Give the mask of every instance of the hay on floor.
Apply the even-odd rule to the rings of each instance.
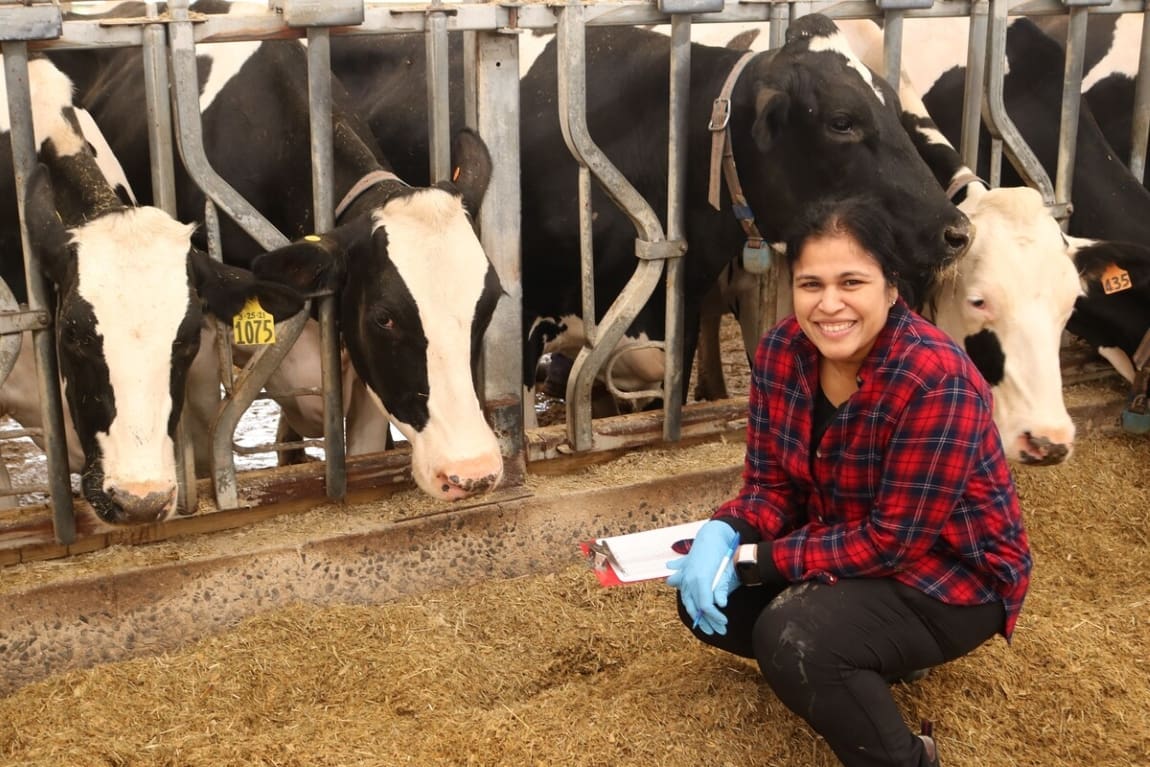
[[[605,765],[822,767],[837,763],[823,743],[777,701],[751,663],[701,646],[677,623],[670,589],[659,583],[602,590],[588,569],[575,566],[554,574],[487,582],[379,606],[295,607],[257,616],[228,633],[198,642],[181,652],[59,675],[0,699],[0,764],[44,766],[216,767],[221,764],[308,767],[363,765]],[[1145,576],[1150,560],[1150,448],[1145,439],[1110,433],[1088,436],[1067,465],[1016,471],[1036,560],[1033,584],[1012,646],[997,638],[969,656],[934,671],[926,680],[895,690],[908,721],[933,719],[946,767],[1131,767],[1150,764],[1150,592]]]

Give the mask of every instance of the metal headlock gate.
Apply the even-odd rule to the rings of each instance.
[[[433,181],[449,174],[449,88],[464,87],[467,124],[477,130],[492,152],[494,175],[479,216],[481,240],[506,289],[485,338],[480,398],[500,439],[508,483],[521,483],[528,461],[616,446],[591,419],[591,384],[612,362],[614,346],[666,273],[667,302],[666,376],[660,390],[630,394],[664,398],[661,440],[676,441],[684,435],[682,400],[684,204],[691,23],[768,22],[771,48],[781,46],[788,23],[814,11],[836,18],[883,18],[886,71],[899,70],[903,18],[968,16],[971,22],[961,154],[969,165],[976,165],[980,120],[991,132],[995,186],[1004,153],[1062,221],[1067,218],[1088,15],[1144,12],[1144,4],[1133,0],[1029,0],[875,0],[658,0],[654,2],[468,3],[391,4],[348,0],[270,0],[263,15],[207,16],[190,12],[188,0],[148,4],[145,17],[113,23],[63,16],[57,2],[0,0],[0,49],[4,54],[17,194],[23,231],[23,183],[35,161],[27,71],[29,50],[137,46],[144,51],[154,205],[176,214],[173,136],[184,167],[209,198],[205,218],[213,257],[220,258],[217,207],[269,250],[288,241],[207,162],[202,139],[195,58],[196,44],[289,37],[307,37],[314,211],[319,232],[333,226],[330,36],[421,32],[427,36],[430,165]],[[560,442],[530,439],[523,429],[520,246],[518,35],[535,30],[555,31],[559,41],[559,114],[568,148],[580,163],[579,192],[584,314],[590,341],[576,359],[568,387],[566,438]],[[586,25],[648,25],[671,23],[669,188],[666,225],[596,145],[586,126],[586,83],[584,39]],[[1061,142],[1056,178],[1053,184],[1006,114],[1002,92],[1008,15],[1069,15]],[[30,299],[25,311],[0,311],[0,335],[32,328],[40,377],[50,493],[56,541],[70,544],[75,531],[53,339],[44,284],[23,232]],[[224,510],[240,505],[232,442],[236,425],[303,328],[308,309],[277,326],[277,343],[258,352],[233,380],[229,348],[220,350],[225,392],[214,433],[212,482],[217,506]],[[591,182],[596,181],[636,227],[636,270],[630,282],[602,318],[595,318],[592,287]],[[327,496],[341,499],[348,490],[333,297],[316,295],[322,332]],[[1150,113],[1150,88],[1141,74],[1137,82],[1131,168],[1142,178]],[[448,32],[465,31],[465,83],[448,82]],[[196,486],[189,449],[182,441],[181,507],[195,508]],[[768,270],[762,293],[770,306],[783,288]],[[1150,30],[1143,26],[1140,72],[1150,72]],[[0,344],[0,373],[14,352]],[[700,434],[714,427],[691,421]]]

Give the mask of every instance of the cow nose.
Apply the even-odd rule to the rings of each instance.
[[[1020,459],[1023,464],[1034,466],[1040,466],[1055,465],[1060,463],[1070,454],[1070,448],[1068,444],[1061,442],[1055,442],[1045,437],[1035,435],[1030,432],[1025,432],[1019,440],[1020,444]]]
[[[972,238],[972,225],[970,221],[965,215],[960,213],[960,217],[956,221],[945,228],[943,234],[946,252],[951,260],[957,259],[967,252],[970,246]]]
[[[176,498],[176,485],[165,482],[136,482],[109,485],[107,489],[108,496],[121,512],[116,520],[126,523],[143,523],[163,520],[174,506]]]
[[[502,465],[494,466],[486,459],[479,459],[472,461],[462,461],[437,472],[437,482],[443,497],[448,500],[457,500],[494,489],[502,478]]]

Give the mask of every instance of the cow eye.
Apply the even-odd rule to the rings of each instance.
[[[379,328],[390,331],[395,329],[395,324],[391,315],[385,312],[379,312],[374,315],[373,321]]]
[[[849,115],[835,115],[830,120],[829,125],[832,131],[842,134],[849,134],[853,129],[854,123]]]
[[[980,310],[985,308],[986,302],[984,298],[976,296],[968,297],[968,302],[970,306],[976,309]]]

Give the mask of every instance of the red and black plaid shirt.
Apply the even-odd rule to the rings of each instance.
[[[1016,493],[992,414],[992,392],[964,353],[941,331],[898,301],[860,371],[859,389],[838,409],[811,459],[813,399],[818,389],[818,351],[792,316],[781,322],[759,344],[752,376],[744,484],[738,496],[722,505],[713,516],[726,519],[744,534],[744,542],[773,541],[772,560],[786,580],[890,577],[949,604],[972,605],[1002,600],[1007,614],[1003,634],[1010,637],[1027,590],[1032,562]]]

